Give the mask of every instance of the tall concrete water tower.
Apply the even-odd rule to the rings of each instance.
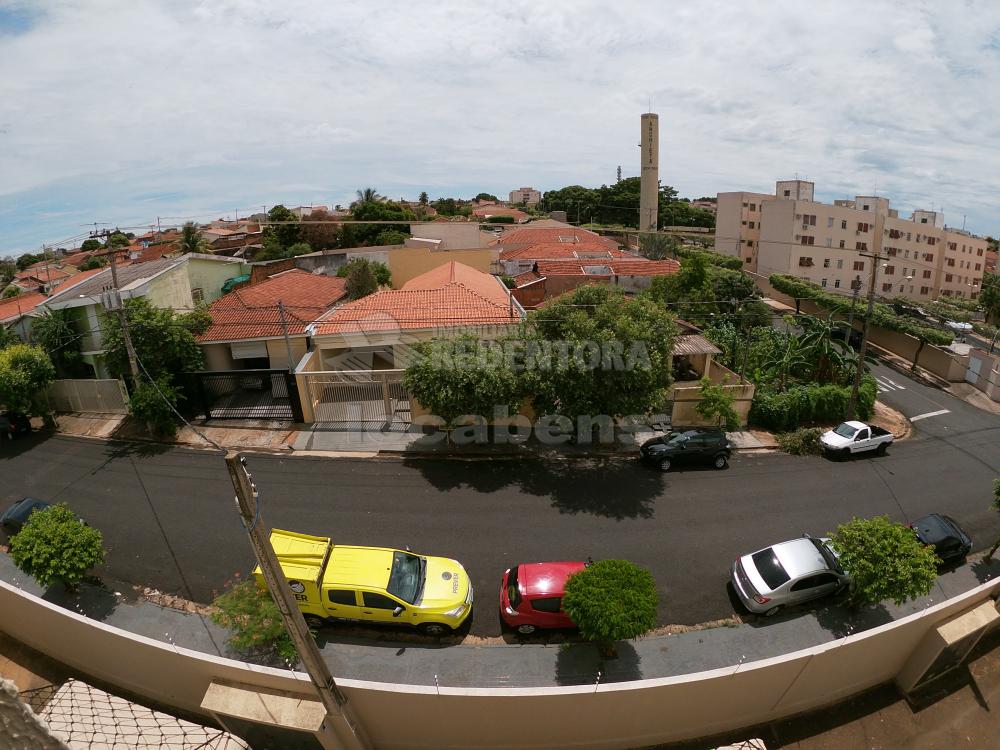
[[[639,230],[645,230],[656,231],[658,227],[658,193],[659,189],[658,170],[658,115],[653,113],[647,113],[641,115],[641,181]]]

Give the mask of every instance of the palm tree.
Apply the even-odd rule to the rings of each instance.
[[[183,225],[179,242],[180,246],[180,251],[182,254],[195,253],[212,253],[210,245],[202,236],[199,227],[193,222],[189,221]]]
[[[377,192],[374,188],[369,187],[362,190],[356,190],[357,199],[354,204],[365,204],[382,201],[382,197]]]
[[[826,321],[809,315],[799,316],[797,323],[804,329],[799,341],[804,355],[813,365],[811,379],[817,383],[836,382],[839,375],[853,368],[848,366],[852,354],[846,341],[833,337],[837,328],[845,328],[846,324],[840,321],[834,322],[831,315]]]
[[[428,205],[429,197],[426,191],[422,191],[419,195],[418,199],[418,203],[422,206]]]

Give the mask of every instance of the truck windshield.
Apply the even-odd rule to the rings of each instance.
[[[857,430],[853,427],[846,423],[842,423],[833,431],[840,436],[847,438],[853,438]]]
[[[424,567],[422,560],[419,556],[397,551],[393,555],[393,561],[387,588],[388,593],[411,604],[416,603],[423,587]]]

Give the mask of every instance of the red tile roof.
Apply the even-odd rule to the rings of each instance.
[[[411,280],[398,290],[383,290],[329,312],[316,323],[314,335],[429,329],[444,327],[462,327],[512,324],[521,321],[521,312],[516,305],[512,308],[509,295],[497,278],[456,262],[451,262]]]
[[[513,277],[517,287],[520,287],[544,278],[532,270],[517,275]]]
[[[215,301],[209,310],[213,322],[209,329],[198,338],[199,342],[241,340],[283,336],[283,331],[278,306],[279,299],[284,306],[290,335],[304,335],[306,326],[326,312],[345,296],[346,279],[321,275],[315,275],[300,269],[294,269],[273,276],[254,285],[237,289]]]
[[[529,226],[522,228],[510,229],[502,234],[500,238],[491,244],[502,246],[521,245],[542,243],[561,242],[560,238],[566,239],[571,238],[580,243],[598,243],[610,248],[617,248],[620,244],[614,240],[591,231],[572,226],[560,227],[534,227]],[[572,244],[571,241],[564,244]]]
[[[0,322],[5,322],[16,319],[29,312],[47,299],[46,295],[36,292],[31,292],[27,293],[23,293],[14,297],[6,299],[0,299]]]
[[[78,267],[83,264],[91,257],[92,252],[82,251],[66,256],[62,259],[62,263],[79,268]]]
[[[677,261],[672,259],[657,261],[639,259],[619,260],[598,260],[555,261],[543,260],[538,261],[535,266],[539,274],[544,277],[574,275],[659,276],[675,273],[680,270],[680,265]],[[608,274],[587,273],[583,267],[607,267]]]
[[[514,248],[502,248],[499,255],[500,260],[547,260],[570,259],[592,259],[599,255],[605,259],[618,258],[635,259],[637,256],[607,245],[588,241],[579,243],[541,242]]]

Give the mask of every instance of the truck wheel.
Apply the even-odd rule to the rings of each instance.
[[[877,448],[875,452],[877,456],[885,456],[887,448],[887,443],[882,443],[877,446]]]
[[[318,629],[325,626],[327,623],[326,619],[317,615],[311,614],[305,614],[304,619],[307,625],[311,629]]]
[[[451,628],[449,626],[439,623],[423,623],[417,628],[420,633],[427,636],[436,637],[444,636],[452,632]]]

